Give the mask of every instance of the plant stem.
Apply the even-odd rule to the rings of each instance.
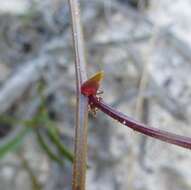
[[[173,133],[168,132],[164,130],[160,130],[155,128],[149,127],[132,119],[131,118],[116,110],[95,96],[89,96],[89,102],[91,106],[95,106],[96,107],[114,119],[118,121],[122,124],[125,125],[130,128],[147,136],[154,137],[152,138],[158,139],[165,142],[179,146],[184,148],[191,149],[191,138],[182,136],[181,135],[177,135]]]
[[[87,150],[87,141],[88,119],[88,98],[82,95],[81,92],[81,84],[87,80],[87,76],[85,66],[86,60],[85,62],[84,45],[83,34],[82,32],[80,18],[80,11],[78,3],[78,0],[69,0],[70,10],[72,21],[72,27],[73,41],[75,53],[75,65],[76,77],[77,99],[76,117],[75,140],[75,154],[73,168],[73,176],[72,183],[73,181],[72,188],[74,190],[85,190],[86,173],[86,169],[87,163],[86,164]]]

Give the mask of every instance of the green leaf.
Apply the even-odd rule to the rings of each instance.
[[[72,153],[71,154],[70,150],[65,147],[60,138],[59,132],[57,128],[52,123],[48,123],[47,125],[48,129],[48,135],[49,137],[52,141],[57,147],[60,153],[72,163],[73,163],[74,157]]]
[[[2,157],[4,156],[8,153],[12,151],[13,151],[19,147],[19,144],[20,146],[24,138],[31,130],[31,128],[25,127],[22,128],[20,132],[11,138],[7,140],[7,142],[0,144],[0,158],[4,158]]]
[[[42,134],[41,133],[39,128],[38,128],[34,131],[36,131],[37,138],[41,147],[46,153],[50,159],[62,165],[63,165],[63,160],[58,157],[60,156],[58,156],[54,153],[53,152],[49,147],[49,146],[45,141]]]

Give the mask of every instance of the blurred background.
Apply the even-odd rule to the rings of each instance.
[[[74,144],[75,114],[75,76],[70,19],[68,4],[66,0],[7,0],[1,2],[0,11],[0,131],[0,190],[71,190],[72,160],[72,155]],[[149,125],[186,136],[191,136],[191,102],[191,0],[186,0],[80,0],[87,59],[87,71],[89,76],[100,70],[104,70],[105,78],[101,87],[104,91],[103,97],[105,101],[117,109],[130,116]],[[96,118],[90,114],[89,125],[87,186],[87,190],[191,190],[191,151],[164,143],[138,134],[125,127],[98,111]]]

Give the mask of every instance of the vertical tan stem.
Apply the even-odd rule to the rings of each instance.
[[[80,19],[80,12],[78,0],[69,0],[70,9],[72,21],[72,29],[73,39],[75,54],[75,64],[76,76],[77,98],[76,123],[75,136],[75,156],[73,168],[72,190],[85,190],[86,174],[86,170],[87,162],[86,164],[87,150],[87,139],[88,117],[88,99],[82,95],[81,94],[80,90],[81,86],[82,83],[87,80],[87,78],[85,66],[84,43],[83,36]]]

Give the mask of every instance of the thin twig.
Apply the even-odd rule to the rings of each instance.
[[[152,63],[151,56],[153,49],[155,49],[155,43],[159,34],[160,28],[154,25],[153,34],[148,44],[148,49],[146,49],[146,50],[143,56],[144,56],[143,63],[143,68],[139,86],[139,92],[137,97],[136,108],[136,115],[139,120],[147,125],[149,121],[148,122],[149,114],[149,98],[142,95],[148,89],[149,79],[149,68]],[[139,148],[138,159],[141,166],[145,169],[146,169],[144,162],[144,158],[146,151],[147,136],[141,136],[139,137],[140,139],[136,142],[139,142]]]
[[[85,188],[86,174],[87,144],[87,138],[88,118],[88,101],[87,97],[83,96],[80,91],[81,85],[83,82],[87,80],[87,76],[85,68],[85,66],[86,60],[85,62],[83,35],[81,27],[80,18],[80,11],[79,7],[78,0],[69,0],[71,17],[72,19],[72,29],[73,39],[75,54],[75,63],[76,77],[77,99],[76,119],[75,140],[75,155],[73,169],[73,179],[72,189],[75,190],[84,190]]]
[[[108,115],[122,124],[136,131],[145,135],[162,141],[165,142],[176,145],[181,147],[186,148],[191,150],[191,138],[179,135],[155,128],[147,126],[147,125],[140,123],[120,112],[116,110],[109,105],[105,103],[105,102],[94,96],[89,96],[89,100],[90,104],[92,107],[96,107],[106,114]]]

